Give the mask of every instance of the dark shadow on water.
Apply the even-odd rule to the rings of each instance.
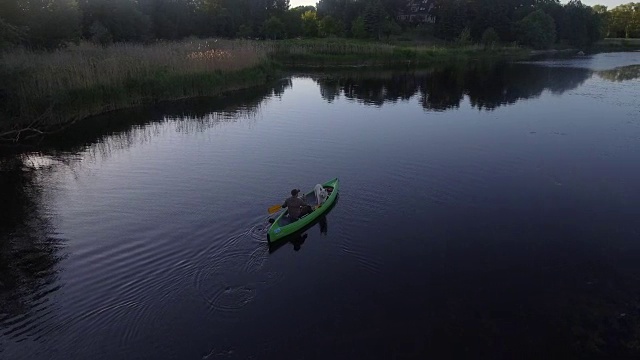
[[[117,142],[113,146],[119,148],[126,147],[130,144],[140,142],[140,138],[153,136],[152,130],[143,131],[148,125],[164,123],[168,121],[175,121],[179,131],[187,133],[200,132],[223,123],[235,122],[242,118],[255,118],[260,111],[264,100],[273,97],[280,97],[292,84],[291,78],[286,78],[265,85],[243,90],[233,91],[217,97],[203,97],[174,101],[163,102],[158,104],[110,112],[80,121],[70,126],[62,132],[48,137],[38,145],[37,150],[48,153],[71,152],[82,151],[93,144],[103,142],[107,140]]]
[[[38,180],[47,169],[36,170],[29,167],[22,157],[12,157],[0,159],[0,242],[0,333],[17,340],[38,334],[38,329],[31,325],[36,318],[46,315],[52,304],[48,297],[63,287],[58,278],[59,262],[65,257],[62,253],[63,240],[57,238],[45,206],[44,192]]]
[[[520,100],[538,97],[546,90],[556,94],[560,94],[579,86],[593,74],[590,70],[579,68],[558,68],[539,66],[528,64],[502,63],[480,63],[461,67],[455,65],[409,72],[344,72],[309,75],[318,83],[322,98],[331,103],[341,96],[351,100],[355,100],[367,105],[380,106],[386,103],[393,103],[418,97],[423,108],[430,111],[442,111],[458,108],[466,95],[473,107],[483,110],[491,110],[501,106],[512,104]]]

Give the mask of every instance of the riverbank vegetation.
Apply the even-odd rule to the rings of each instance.
[[[287,67],[321,67],[325,68],[346,66],[350,67],[359,66],[408,67],[442,64],[454,62],[463,63],[472,60],[490,59],[497,60],[513,60],[527,58],[529,50],[514,45],[489,43],[485,44],[473,44],[443,45],[409,42],[378,42],[333,38],[331,39],[316,39],[304,40],[294,39],[282,41],[276,41],[258,42],[265,48],[271,59]]]
[[[555,0],[538,1],[524,0],[321,0],[314,6],[291,8],[287,0],[5,0],[0,3],[0,130],[0,139],[18,140],[39,135],[69,121],[110,110],[155,101],[216,94],[225,90],[254,85],[274,77],[276,68],[304,66],[417,66],[484,59],[520,59],[527,56],[529,48],[587,48],[599,42],[605,34],[636,36],[637,5],[609,11],[604,7],[589,7],[576,0],[563,5]]]
[[[18,50],[3,54],[0,60],[0,104],[3,110],[0,116],[0,139],[17,141],[39,135],[70,121],[110,110],[142,104],[147,102],[215,94],[220,92],[264,83],[274,73],[263,50],[246,42],[194,40],[180,42],[164,42],[151,45],[133,44],[118,44],[106,47],[83,43],[53,52],[38,52]]]
[[[158,40],[178,40],[192,36],[203,38],[211,37],[265,39],[340,37],[381,40],[410,34],[436,38],[451,42],[480,43],[487,40],[531,46],[548,47],[555,44],[585,47],[606,36],[627,38],[640,36],[639,4],[631,3],[608,10],[605,6],[598,5],[591,7],[575,0],[563,4],[556,0],[533,1],[527,0],[319,0],[316,7],[311,6],[290,8],[289,0],[28,0],[4,0],[0,6],[0,46],[5,48],[20,44],[29,48],[52,49],[85,40],[104,45],[123,42],[148,42]]]
[[[73,120],[111,110],[164,100],[213,95],[229,90],[260,84],[274,78],[277,69],[296,67],[377,66],[402,67],[486,59],[525,58],[528,52],[518,47],[498,47],[488,48],[478,45],[453,47],[431,46],[405,46],[363,41],[341,39],[268,41],[211,39],[207,40],[190,39],[181,41],[166,41],[149,44],[124,43],[102,46],[86,42],[52,51],[42,52],[19,49],[0,55],[0,104],[3,110],[0,114],[0,139],[17,141],[39,136]]]

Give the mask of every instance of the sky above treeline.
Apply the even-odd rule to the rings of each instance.
[[[634,2],[634,0],[582,0],[583,4],[591,6],[596,5],[603,5],[610,9],[622,4],[626,4],[630,2]],[[291,7],[301,6],[305,5],[310,5],[315,6],[318,0],[290,0]],[[566,0],[560,0],[563,4],[569,2]]]

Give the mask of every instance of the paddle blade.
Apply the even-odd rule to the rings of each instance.
[[[271,214],[272,214],[280,210],[281,209],[281,205],[279,204],[275,205],[274,205],[268,208],[268,213]]]

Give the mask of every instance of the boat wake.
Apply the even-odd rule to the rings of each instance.
[[[269,226],[269,222],[265,219],[257,224],[238,234],[211,245],[201,253],[193,279],[193,284],[199,295],[207,304],[211,312],[233,313],[243,308],[255,299],[259,290],[264,287],[268,287],[279,281],[281,276],[272,272],[264,271],[268,253],[266,235]]]

